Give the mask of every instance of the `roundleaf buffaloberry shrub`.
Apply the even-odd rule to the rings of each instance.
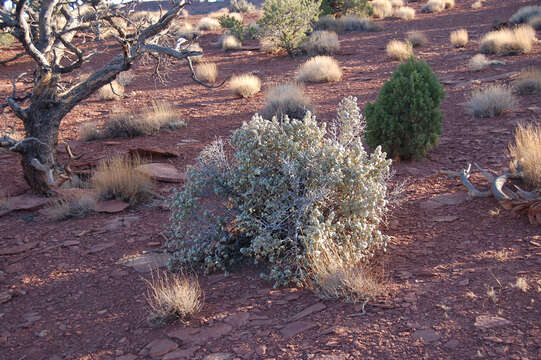
[[[258,22],[261,28],[262,36],[266,38],[276,46],[285,50],[291,55],[295,49],[299,47],[306,36],[312,29],[311,24],[318,19],[321,0],[267,0],[262,4],[263,15]]]
[[[429,149],[437,145],[439,137],[442,132],[442,115],[440,111],[440,103],[444,96],[443,87],[425,61],[418,61],[412,57],[400,65],[387,82],[383,86],[375,102],[367,104],[364,112],[366,119],[366,142],[372,148],[381,145],[384,151],[392,158],[398,156],[403,159],[420,158],[424,157]]]
[[[386,211],[387,180],[391,161],[386,159],[386,154],[378,147],[369,155],[361,143],[364,121],[354,98],[345,98],[339,105],[337,119],[327,128],[325,123],[321,124],[309,113],[301,120],[285,118],[268,121],[256,114],[249,123],[245,123],[231,136],[232,156],[228,157],[221,140],[211,144],[202,151],[195,166],[188,168],[186,185],[182,191],[175,191],[169,203],[171,210],[171,240],[168,245],[174,250],[172,268],[199,265],[207,272],[219,270],[226,271],[229,266],[247,258],[269,265],[269,272],[263,276],[274,281],[276,286],[291,284],[302,284],[309,276],[308,254],[313,255],[328,248],[349,249],[354,248],[352,261],[365,262],[379,249],[385,248],[388,238],[379,231],[378,227]]]

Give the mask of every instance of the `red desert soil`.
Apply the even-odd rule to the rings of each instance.
[[[480,37],[490,30],[493,20],[506,20],[520,7],[540,2],[487,0],[479,11],[471,10],[472,0],[457,0],[456,8],[437,14],[420,14],[421,3],[410,3],[418,11],[416,21],[384,20],[385,31],[373,33],[356,32],[340,35],[341,51],[336,57],[344,69],[343,82],[308,85],[305,92],[312,98],[319,120],[331,120],[337,105],[344,96],[355,95],[361,107],[375,99],[382,85],[399,63],[385,56],[385,44],[391,39],[401,39],[412,29],[426,31],[431,43],[416,53],[428,62],[445,85],[447,95],[443,103],[444,131],[439,144],[424,161],[394,164],[395,182],[409,181],[403,205],[391,213],[384,232],[392,236],[392,243],[382,261],[393,291],[385,302],[367,304],[365,315],[357,316],[362,307],[337,301],[321,301],[310,291],[296,288],[276,289],[258,277],[260,269],[245,267],[230,274],[199,277],[205,296],[204,311],[188,324],[175,323],[155,330],[146,323],[148,309],[145,298],[147,276],[117,263],[123,256],[158,250],[165,240],[160,234],[168,224],[168,212],[156,203],[137,206],[118,214],[98,214],[82,219],[52,222],[35,211],[12,212],[0,218],[0,359],[63,359],[243,359],[541,359],[541,228],[529,224],[526,218],[513,218],[491,198],[469,200],[459,181],[436,173],[441,169],[460,170],[471,160],[498,172],[507,165],[505,150],[517,122],[540,120],[541,103],[539,95],[521,96],[519,107],[497,118],[473,119],[466,116],[461,105],[472,89],[492,83],[509,84],[512,73],[530,65],[541,67],[541,46],[538,42],[530,54],[500,58],[508,64],[475,73],[467,70],[467,60],[477,53]],[[136,79],[127,89],[128,96],[119,102],[102,102],[95,96],[79,105],[64,119],[60,139],[69,141],[75,152],[90,151],[85,159],[94,160],[135,147],[158,147],[181,155],[164,161],[181,170],[194,162],[199,150],[217,137],[226,137],[263,106],[264,93],[249,99],[236,99],[226,87],[209,91],[190,80],[184,64],[177,64],[166,87],[151,80],[151,69],[141,65],[135,69]],[[84,143],[77,140],[77,127],[87,121],[104,121],[114,105],[133,110],[144,109],[157,99],[173,102],[188,127],[136,139]],[[266,86],[291,79],[305,57],[270,56],[258,51],[225,53],[212,46],[220,34],[206,32],[200,42],[208,59],[218,64],[222,79],[236,73],[257,71]],[[26,191],[17,155],[0,151],[0,188],[12,196]],[[24,58],[0,70],[0,95],[4,99],[10,91],[10,79],[31,66],[29,58]],[[467,28],[472,41],[462,50],[450,47],[449,32],[461,28]],[[518,277],[524,277],[530,286],[526,293],[513,286]],[[157,191],[166,197],[177,184],[160,183]],[[3,122],[13,117],[5,110]],[[2,49],[5,56],[17,49]],[[476,175],[473,182],[482,185],[481,178]]]

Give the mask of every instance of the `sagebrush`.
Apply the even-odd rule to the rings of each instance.
[[[225,150],[223,141],[216,141],[201,152],[195,166],[188,167],[186,183],[182,191],[177,190],[169,201],[172,238],[167,245],[174,251],[173,267],[200,265],[207,272],[224,270],[248,257],[257,263],[267,263],[270,269],[264,276],[274,281],[276,286],[307,281],[308,252],[329,246],[354,248],[351,261],[362,262],[371,258],[377,249],[384,248],[389,239],[378,230],[386,209],[387,178],[390,162],[378,146],[371,155],[366,152],[361,141],[364,122],[354,98],[346,98],[339,105],[337,119],[330,125],[320,124],[309,114],[303,119],[266,120],[257,115],[234,132],[230,140],[231,152]]]

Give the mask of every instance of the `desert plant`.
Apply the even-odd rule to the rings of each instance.
[[[6,33],[0,32],[0,47],[6,47],[12,45],[16,40],[16,38],[12,35],[8,33]]]
[[[483,4],[481,0],[474,2],[471,6],[471,8],[476,10],[481,8]]]
[[[222,49],[226,51],[233,50],[237,50],[243,47],[241,41],[234,36],[232,35],[226,35],[222,38],[221,45]]]
[[[196,52],[202,52],[202,49],[199,43],[191,43],[186,49],[186,50]],[[203,61],[203,55],[197,55],[195,56],[190,56],[189,59],[196,63],[202,61]]]
[[[532,18],[536,16],[541,16],[541,6],[537,5],[533,5],[535,6],[528,6],[522,7],[518,10],[510,17],[509,22],[516,24],[519,24],[526,23]]]
[[[245,74],[241,75],[234,76],[230,79],[229,86],[230,88],[236,96],[245,98],[250,97],[254,95],[260,91],[261,87],[261,80],[256,76],[252,74]]]
[[[529,19],[528,21],[528,25],[529,25],[536,30],[541,30],[541,15],[537,16],[535,16]]]
[[[313,113],[310,100],[304,93],[304,89],[299,85],[292,83],[286,83],[274,87],[269,90],[266,95],[266,103],[264,108],[259,113],[264,119],[271,120],[274,116],[280,121],[285,115],[290,119],[304,119],[307,112]]]
[[[337,61],[331,57],[327,56],[316,56],[311,58],[299,67],[297,74],[296,80],[302,82],[333,82],[340,81],[342,77],[342,71]]]
[[[439,108],[444,95],[443,87],[431,69],[425,61],[419,61],[410,57],[407,62],[400,64],[389,80],[384,84],[375,102],[367,104],[365,108],[366,125],[366,140],[368,145],[373,148],[380,145],[387,154],[393,158],[397,156],[404,159],[414,158],[418,159],[424,157],[428,151],[437,144],[442,131],[442,115]]]
[[[393,8],[391,3],[387,0],[373,0],[371,3],[372,7],[372,11],[374,16],[380,18],[384,18],[392,16],[393,12]]]
[[[473,91],[469,99],[465,104],[465,108],[468,115],[478,118],[485,118],[498,116],[505,111],[511,109],[518,103],[510,88],[503,86],[494,85],[486,88]]]
[[[256,8],[253,4],[246,0],[231,0],[229,10],[231,11],[240,13],[253,12],[257,9]]]
[[[527,53],[531,51],[533,43],[537,37],[535,31],[530,25],[521,25],[521,26],[511,29],[506,28],[488,33],[483,36],[480,43],[480,52],[487,54],[512,55]]]
[[[420,31],[414,30],[407,33],[407,37],[406,39],[414,48],[417,47],[421,47],[426,45],[429,41],[425,33]]]
[[[97,125],[97,122],[93,121],[91,122],[86,122],[82,124],[79,128],[79,139],[83,141],[90,141],[97,140],[101,138],[101,133]]]
[[[151,133],[159,132],[158,131],[163,128],[175,129],[186,126],[186,123],[182,120],[180,118],[178,113],[170,103],[163,101],[154,101],[152,104],[151,109],[145,111],[140,115],[143,123],[149,124],[148,128],[154,128],[148,132]]]
[[[339,19],[336,18],[332,15],[322,15],[313,25],[313,29],[317,31],[331,31],[337,33],[341,33],[345,30],[343,27],[343,22]],[[360,17],[356,17],[359,21],[360,21]]]
[[[199,156],[196,165],[187,169],[187,181],[182,191],[176,191],[169,202],[171,213],[171,241],[167,244],[174,250],[173,267],[198,264],[206,271],[227,270],[229,266],[248,258],[268,264],[271,269],[264,275],[275,282],[275,286],[304,282],[307,278],[306,270],[308,263],[307,255],[311,250],[333,245],[339,250],[344,246],[352,246],[352,261],[356,263],[369,261],[377,249],[384,247],[388,240],[378,229],[386,210],[386,182],[390,163],[378,147],[370,156],[364,149],[360,137],[363,130],[363,120],[354,98],[345,98],[338,107],[338,119],[328,127],[318,123],[313,116],[308,115],[302,120],[266,120],[256,115],[233,134],[230,140],[233,152],[230,159],[226,154],[223,143],[218,141],[206,147]]]
[[[404,1],[402,0],[389,0],[389,1],[393,8],[399,8],[404,6]]]
[[[100,99],[109,101],[114,100],[118,100],[122,98],[124,94],[124,87],[117,81],[115,80],[110,83],[106,85],[105,85],[98,90],[98,96]]]
[[[42,213],[51,220],[56,221],[72,218],[81,218],[87,216],[92,213],[96,202],[94,194],[89,193],[87,194],[83,194],[76,196],[57,199],[53,200],[47,207],[42,210]]]
[[[309,36],[302,46],[303,50],[310,55],[320,55],[333,54],[339,51],[340,45],[337,34],[335,32],[323,31],[315,31]]]
[[[169,275],[165,273],[152,274],[151,280],[146,280],[149,287],[146,294],[146,298],[151,310],[151,313],[148,319],[151,324],[161,325],[176,319],[186,320],[199,312],[203,306],[203,293],[196,277],[188,276],[182,272],[178,274]]]
[[[406,7],[401,7],[394,10],[393,11],[393,16],[406,20],[413,20],[415,17],[415,9],[405,6]]]
[[[263,15],[258,21],[263,35],[277,47],[284,49],[291,55],[299,47],[306,36],[306,33],[310,31],[312,22],[317,20],[319,13],[319,8],[322,0],[267,0],[262,4]]]
[[[450,33],[450,40],[451,44],[455,47],[463,47],[467,44],[469,39],[467,30],[465,29],[460,29]]]
[[[386,52],[388,56],[394,59],[402,61],[410,57],[414,56],[413,47],[411,43],[397,40],[391,40],[386,47]]]
[[[532,94],[541,92],[541,71],[532,67],[528,68],[522,69],[517,79],[513,82],[513,87],[516,92],[521,95]]]
[[[440,12],[444,10],[445,9],[449,9],[454,7],[455,5],[455,1],[453,0],[430,0],[421,8],[421,12],[428,13],[436,12]]]
[[[367,16],[368,15],[372,15],[372,3],[368,0],[322,0],[321,5],[321,11],[323,15],[329,15],[336,14],[349,15],[354,14]]]
[[[528,125],[519,124],[516,129],[514,135],[514,143],[510,144],[508,150],[511,159],[510,168],[515,171],[520,171],[524,180],[537,189],[541,189],[541,126],[537,124],[526,124]]]
[[[503,62],[494,60],[489,60],[485,55],[481,54],[475,54],[470,60],[468,64],[470,70],[475,71],[479,71],[484,69],[493,64],[503,64]]]
[[[130,70],[131,71],[127,71],[120,73],[117,77],[117,83],[124,87],[129,85],[133,80],[135,76],[135,74]]]
[[[220,24],[224,29],[228,29],[229,35],[232,35],[241,41],[254,38],[259,31],[252,25],[244,26],[243,21],[231,16],[233,14],[229,14],[218,18]]]
[[[197,26],[197,30],[202,31],[215,31],[220,29],[220,24],[218,20],[214,18],[210,17],[204,17],[202,18],[201,18]]]
[[[215,83],[218,73],[218,68],[216,64],[214,63],[207,63],[203,62],[198,64],[195,69],[196,76],[201,80],[210,83]]]
[[[107,199],[119,199],[128,202],[132,204],[145,199],[149,198],[152,188],[152,181],[149,175],[136,169],[142,164],[138,157],[122,156],[117,156],[109,159],[101,161],[98,165],[90,180],[91,186],[96,190],[98,198]]]

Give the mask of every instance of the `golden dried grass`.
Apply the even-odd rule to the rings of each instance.
[[[310,59],[300,66],[298,70],[296,80],[302,82],[333,82],[340,81],[342,77],[342,71],[337,61],[333,58],[329,56],[315,56]]]
[[[260,91],[261,87],[261,80],[256,76],[252,74],[244,74],[240,75],[234,76],[230,79],[229,86],[230,88],[236,96],[245,98],[250,97],[254,95]]]
[[[511,158],[510,167],[517,172],[519,166],[525,181],[537,189],[541,189],[541,125],[528,124],[526,125],[521,124],[517,126],[514,135],[514,142],[508,146],[508,152]]]

